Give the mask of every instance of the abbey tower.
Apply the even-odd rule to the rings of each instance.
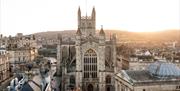
[[[66,41],[62,41],[62,35],[58,35],[59,43],[57,47],[58,52],[57,54],[58,64],[57,71],[60,76],[61,80],[61,81],[60,85],[63,91],[65,91],[69,89],[79,89],[82,91],[114,91],[114,81],[113,77],[116,67],[114,66],[116,63],[116,38],[114,34],[109,40],[106,39],[106,35],[103,29],[103,27],[101,27],[100,31],[96,35],[96,12],[94,7],[92,10],[91,16],[83,16],[82,17],[80,8],[79,6],[78,13],[78,28],[75,35],[75,41],[71,40],[67,43]]]

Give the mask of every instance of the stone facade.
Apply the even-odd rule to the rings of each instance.
[[[6,52],[5,48],[0,48],[0,83],[7,80],[9,77],[10,79],[10,72],[9,59],[7,51]]]
[[[0,35],[0,47],[6,47],[8,43],[8,37],[4,36],[1,34]]]
[[[155,83],[155,84],[150,82],[148,83],[135,86],[130,84],[122,79],[118,78],[120,79],[117,78],[116,83],[116,90],[114,91],[179,91],[180,89],[179,81],[173,81],[175,82],[171,81],[170,82],[168,81],[163,81],[159,83]],[[165,83],[167,84],[162,84]]]
[[[37,56],[38,52],[37,54],[37,49],[29,48],[16,48],[18,49],[9,50],[10,59],[10,63],[24,63],[33,61]]]
[[[57,66],[57,75],[61,78],[60,82],[61,80],[60,86],[63,91],[66,91],[74,89],[81,89],[81,91],[114,91],[114,81],[113,76],[116,71],[116,36],[114,35],[108,40],[106,40],[106,36],[102,26],[98,34],[96,34],[96,15],[95,8],[93,8],[91,16],[81,16],[81,11],[79,7],[78,14],[78,28],[76,33],[76,37],[75,41],[69,38],[69,41],[63,41],[62,39],[62,35],[58,35],[57,56],[57,61],[58,59]]]
[[[9,52],[9,58],[12,69],[14,71],[19,69],[20,71],[24,71],[26,69],[26,65],[29,63],[32,63],[37,56],[38,54],[37,47],[37,43],[34,35],[24,35],[21,33],[19,33],[14,37],[9,36],[8,41],[8,43],[6,47],[8,52]]]
[[[158,61],[153,63],[151,63],[147,68],[149,69],[143,70],[123,70],[114,76],[115,78],[115,91],[180,91],[180,70],[175,64],[163,61]]]
[[[37,43],[34,35],[24,35],[21,33],[19,33],[14,37],[9,36],[8,41],[7,47],[8,49],[9,50],[17,48],[20,48],[27,47],[25,48],[29,47],[33,48],[37,48]]]

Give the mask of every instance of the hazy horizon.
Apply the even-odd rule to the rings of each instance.
[[[151,32],[155,31],[176,30],[180,30],[180,0],[108,0],[104,1],[96,0],[0,0],[0,16],[1,20],[0,25],[0,34],[7,35],[5,36],[12,35],[14,36],[17,33],[30,34],[38,32],[54,31],[73,30],[77,30],[77,12],[79,5],[83,16],[87,15],[91,15],[92,9],[94,5],[96,12],[96,29],[99,30],[102,24],[105,30],[119,30],[135,32]]]
[[[130,32],[134,33],[132,32],[137,33],[156,33],[160,32],[173,31],[179,31],[179,35],[180,33],[180,29],[170,29],[166,30],[152,31],[131,31],[125,30],[111,29],[104,29],[104,31],[112,31],[110,30],[114,31],[118,31],[121,32],[119,31],[124,32]],[[23,35],[28,35],[37,33],[48,32],[55,32],[68,31],[76,31],[76,29],[68,29],[64,30],[51,30],[43,31],[39,31],[31,33],[29,33],[17,32],[11,35],[11,34],[8,35],[4,34],[2,35],[8,37],[9,35],[14,36],[16,36],[17,33],[23,33]],[[99,30],[101,29],[97,29],[95,30]],[[1,32],[0,34],[2,34]]]

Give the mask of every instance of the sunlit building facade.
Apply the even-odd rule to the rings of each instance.
[[[63,35],[58,35],[58,38],[59,42],[57,48],[57,58],[58,62],[57,67],[57,73],[61,79],[60,82],[60,86],[63,91],[66,91],[76,89],[81,89],[81,91],[114,91],[114,81],[113,76],[116,71],[116,36],[112,35],[110,39],[106,40],[105,32],[104,31],[102,26],[100,30],[97,34],[96,27],[96,15],[95,8],[93,8],[91,16],[81,16],[81,11],[79,7],[78,14],[78,28],[76,32],[76,38],[74,42],[71,38],[67,41],[63,41],[62,38]]]
[[[9,61],[8,54],[5,48],[0,48],[0,83],[1,83],[6,80],[10,77],[10,72]]]
[[[116,74],[115,79],[116,87],[115,85],[116,91],[180,91],[180,69],[175,65],[171,63],[160,61],[156,61],[148,66],[147,70],[122,70],[120,73]]]

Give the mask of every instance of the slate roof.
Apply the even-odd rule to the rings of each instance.
[[[127,79],[129,82],[135,86],[136,85],[150,85],[155,84],[153,85],[162,84],[160,85],[167,84],[180,84],[180,79],[178,78],[165,78],[161,79],[163,78],[158,78],[153,76],[150,74],[149,74],[148,70],[134,71],[130,70],[132,71],[125,70],[127,71],[123,71],[125,72],[125,78],[122,79]]]
[[[25,83],[20,91],[34,91],[32,87],[27,83]]]
[[[136,71],[128,70],[126,71],[125,71],[129,77],[135,81],[143,81],[147,80],[145,81],[150,80],[154,80],[157,78],[154,78],[149,74],[147,70],[142,70],[138,71],[140,70]]]
[[[174,64],[166,62],[161,62],[157,61],[157,62],[152,63],[148,68],[147,70],[122,70],[120,74],[118,75],[125,80],[126,80],[132,84],[137,85],[154,84],[180,84],[180,81],[179,68],[174,65]]]

